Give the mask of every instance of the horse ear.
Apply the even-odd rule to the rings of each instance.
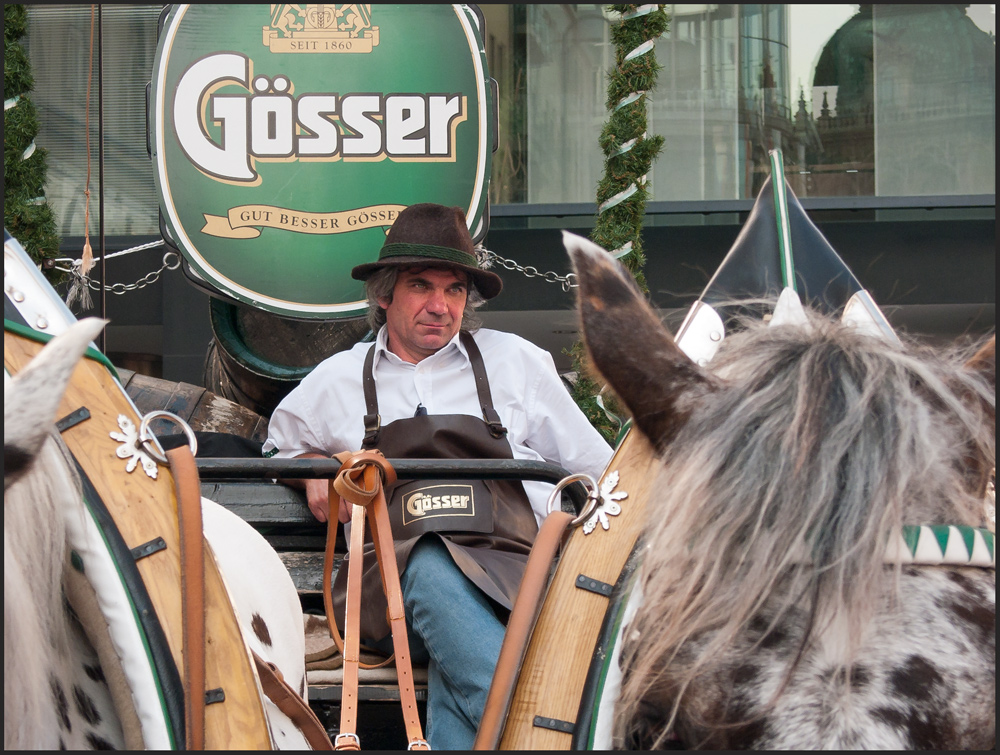
[[[55,419],[55,415],[74,368],[91,342],[109,321],[97,318],[87,318],[74,324],[63,333],[48,343],[26,368],[19,373],[4,387],[4,489],[29,469],[32,460],[38,453]]]
[[[987,382],[995,394],[996,386],[996,367],[995,334],[965,364],[965,370],[980,374]],[[995,424],[995,407],[987,404],[985,408]]]
[[[975,355],[966,362],[965,366],[967,370],[981,374],[992,388],[995,394],[996,382],[995,334],[988,342],[977,351]],[[969,489],[973,491],[977,496],[985,496],[991,474],[991,469],[995,464],[995,459],[989,459],[979,454],[971,453],[967,459]],[[988,416],[993,423],[995,432],[995,406],[991,406],[984,401]]]
[[[636,425],[661,453],[687,421],[695,403],[691,399],[717,387],[716,379],[703,370],[682,352],[669,332],[638,290],[634,280],[614,258],[599,246],[577,235],[563,231],[563,239],[579,283],[578,308],[585,343],[591,362],[628,408]]]
[[[995,343],[995,333],[990,339],[965,365],[966,369],[977,372],[983,375],[995,390],[996,384],[996,366]]]

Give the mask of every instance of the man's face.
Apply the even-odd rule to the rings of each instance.
[[[398,275],[391,302],[382,299],[378,302],[386,312],[389,350],[405,361],[416,363],[436,352],[449,342],[459,331],[467,298],[468,286],[466,275],[449,269],[426,268],[418,270],[401,270]]]

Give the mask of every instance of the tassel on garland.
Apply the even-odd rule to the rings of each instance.
[[[85,238],[83,249],[83,252],[80,265],[81,269],[81,274],[86,278],[95,264],[92,247],[89,241],[89,236]]]
[[[81,261],[75,264],[70,274],[71,282],[66,299],[67,306],[71,308],[76,301],[80,301],[81,311],[91,310],[93,303],[89,286],[90,282],[89,273],[94,266],[95,262],[92,248],[88,237],[85,237]]]
[[[88,169],[87,186],[84,191],[85,197],[84,242],[82,254],[80,261],[74,264],[74,268],[70,275],[72,280],[66,299],[67,306],[71,307],[78,299],[83,311],[91,310],[93,304],[89,289],[90,281],[89,274],[95,264],[93,252],[89,239],[89,208],[90,204],[89,173],[89,158],[88,160]]]

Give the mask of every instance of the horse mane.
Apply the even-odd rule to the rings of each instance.
[[[66,457],[52,421],[72,371],[92,339],[99,333],[107,321],[89,317],[70,326],[62,335],[50,342],[22,372],[4,383],[4,749],[55,749],[60,745],[58,715],[52,703],[53,683],[47,675],[54,658],[68,658],[69,632],[64,613],[62,581],[67,545],[67,516],[84,516],[78,475]]]
[[[54,438],[48,437],[43,444],[32,469],[4,491],[4,748],[12,750],[58,748],[59,732],[48,674],[52,657],[68,656],[69,639],[61,586],[66,550],[66,516],[83,515],[79,481]]]
[[[671,726],[685,692],[694,681],[720,672],[721,657],[730,665],[733,651],[748,660],[777,626],[793,620],[803,629],[798,654],[788,659],[786,685],[812,638],[834,625],[843,636],[843,664],[849,669],[869,618],[887,598],[884,561],[887,542],[906,524],[983,525],[981,494],[969,489],[968,460],[975,457],[989,469],[995,464],[995,387],[975,371],[963,368],[973,349],[933,349],[915,342],[891,343],[807,310],[807,324],[775,326],[746,322],[738,333],[728,335],[711,366],[722,387],[705,395],[664,452],[658,499],[649,504],[641,583],[643,605],[628,628],[621,665],[627,669],[616,713],[618,742],[640,726],[650,696],[672,704]]]

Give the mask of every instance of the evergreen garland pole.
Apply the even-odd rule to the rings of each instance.
[[[57,271],[44,268],[44,260],[59,256],[59,243],[54,215],[44,196],[44,190],[47,168],[45,151],[37,147],[35,141],[39,128],[37,112],[29,96],[34,84],[29,59],[20,41],[27,31],[27,10],[22,4],[4,4],[4,185],[3,190],[4,212],[4,226],[21,244],[32,260],[41,266],[52,284],[61,283],[65,276]]]
[[[642,291],[648,293],[643,267],[645,260],[641,236],[642,223],[647,199],[646,178],[652,162],[662,149],[663,136],[650,136],[647,132],[647,101],[662,67],[657,63],[654,50],[655,42],[668,28],[669,18],[662,5],[647,5],[609,5],[608,9],[620,15],[620,19],[611,26],[611,38],[616,48],[614,69],[610,70],[606,104],[609,116],[600,134],[599,143],[605,155],[605,172],[597,188],[597,217],[591,240],[608,250],[631,272]],[[574,398],[593,424],[609,442],[614,442],[621,428],[618,415],[624,413],[612,396],[602,395],[600,386],[586,374],[583,344],[577,342],[570,351],[578,377],[573,389]]]

